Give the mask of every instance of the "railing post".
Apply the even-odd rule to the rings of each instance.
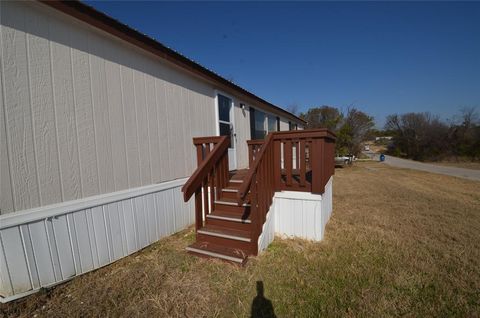
[[[287,187],[292,185],[293,159],[292,154],[293,146],[292,142],[289,138],[285,143],[284,150],[285,156],[284,160],[284,164],[286,175],[286,183]]]
[[[274,146],[273,160],[274,162],[273,166],[274,170],[274,182],[275,190],[278,191],[281,189],[281,146],[280,148],[281,141],[279,140],[273,140]]]
[[[195,228],[197,232],[203,225],[203,221],[202,204],[202,192],[200,186],[195,192],[195,218],[196,222],[195,223]]]
[[[323,185],[324,176],[323,174],[325,161],[323,157],[324,153],[324,138],[314,138],[312,141],[312,157],[311,161],[312,175],[312,193],[317,194],[322,194],[324,190],[324,183]]]

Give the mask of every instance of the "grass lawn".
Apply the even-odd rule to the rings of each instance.
[[[480,170],[480,162],[473,162],[465,161],[462,161],[458,162],[433,162],[433,164],[438,164],[438,165],[455,167],[462,168],[478,170]]]
[[[174,235],[114,264],[72,280],[57,287],[0,307],[0,316],[71,316],[75,317],[100,316],[119,316],[250,317],[252,302],[256,294],[257,281],[263,281],[265,293],[278,317],[361,316],[385,317],[392,316],[444,317],[451,316],[480,317],[480,183],[446,176],[393,168],[377,163],[366,162],[344,169],[337,169],[334,179],[334,211],[326,230],[324,242],[316,243],[299,240],[284,240],[277,238],[265,253],[250,260],[244,268],[214,260],[207,260],[188,255],[183,249],[195,239],[191,229]]]

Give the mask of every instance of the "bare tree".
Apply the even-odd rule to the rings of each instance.
[[[300,109],[299,105],[295,103],[291,103],[293,104],[288,105],[286,108],[287,111],[295,115],[297,115],[299,113],[299,109]]]

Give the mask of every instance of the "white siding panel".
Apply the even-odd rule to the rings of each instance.
[[[324,194],[320,195],[316,195],[308,193],[298,192],[276,192],[274,199],[274,207],[273,211],[275,215],[275,232],[283,236],[292,237],[298,237],[311,240],[319,241],[323,239],[326,225],[332,213],[332,188],[333,176],[329,181],[326,186]]]
[[[55,275],[53,263],[53,259],[51,253],[48,238],[46,223],[42,219],[42,221],[35,222],[28,225],[28,229],[30,234],[33,250],[34,256],[38,271],[39,280],[41,285],[47,285],[53,283],[55,280]]]
[[[61,201],[61,194],[57,143],[56,134],[51,67],[51,59],[50,44],[48,40],[49,36],[48,20],[45,16],[33,14],[29,11],[26,11],[26,27],[29,33],[27,37],[28,55],[28,69],[31,100],[36,166],[38,173],[39,191],[41,204],[46,205]]]
[[[134,252],[137,248],[138,244],[137,245],[136,228],[134,210],[133,204],[133,200],[127,200],[122,202],[123,204],[123,208],[125,227],[125,235],[126,239],[127,253],[130,254]]]
[[[32,241],[28,224],[23,224],[25,225],[20,226],[20,233],[22,240],[23,247],[24,247],[27,264],[29,270],[30,278],[31,283],[34,288],[37,288],[41,286],[39,278],[38,271],[36,264]]]
[[[72,50],[68,44],[73,31],[68,24],[54,20],[50,24],[50,33],[55,32],[55,36],[59,42],[52,42],[51,45],[53,66],[53,73],[52,77],[54,90],[54,95],[56,111],[56,123],[58,138],[58,147],[63,197],[64,201],[76,199],[82,197],[81,189],[82,190],[79,159],[74,97],[74,86],[72,74]]]
[[[90,65],[91,83],[93,99],[92,101],[96,147],[98,171],[99,187],[99,193],[106,193],[115,191],[113,164],[112,149],[112,138],[110,128],[110,117],[108,105],[108,100],[107,79],[105,65],[105,60],[100,57],[104,50],[104,44],[97,34],[91,34],[89,37]]]
[[[64,215],[57,211],[54,215],[24,223],[9,222],[9,227],[3,228],[0,221],[0,269],[0,294],[4,297],[38,289],[103,266],[134,252],[161,238],[190,226],[194,221],[192,202],[184,203],[182,199],[181,187],[186,179],[182,181],[138,196],[134,194],[118,201],[92,206],[71,212],[66,208]],[[36,216],[25,211],[12,216],[20,218],[25,214]]]
[[[121,69],[122,97],[123,103],[125,136],[128,173],[128,187],[137,187],[141,185],[140,164],[138,144],[137,115],[134,93],[133,70],[122,66]],[[131,59],[128,55],[124,57],[124,59]]]
[[[107,205],[108,215],[110,234],[110,246],[112,247],[111,254],[114,260],[120,259],[121,257],[125,256],[124,251],[123,243],[124,238],[123,237],[122,228],[120,220],[120,212],[122,208],[118,202],[115,202]]]
[[[280,129],[281,131],[285,131],[289,130],[289,121],[283,118],[280,118]]]
[[[12,187],[10,173],[10,165],[8,156],[7,141],[4,113],[5,106],[3,96],[3,77],[4,76],[0,76],[0,215],[12,212],[14,212]],[[3,70],[2,63],[0,63],[0,73],[3,75]],[[2,55],[3,50],[0,50],[0,62],[3,60]],[[2,47],[1,44],[2,39],[0,35],[0,47]],[[1,28],[0,33],[1,35]]]
[[[214,135],[215,129],[213,87],[172,64],[44,5],[33,2],[1,2],[1,86],[2,118],[0,118],[1,184],[0,213],[5,213],[92,196],[189,176],[196,166],[192,137]]]
[[[11,167],[12,186],[14,195],[15,209],[19,210],[39,206],[39,197],[33,138],[32,119],[32,111],[30,103],[30,88],[28,76],[27,49],[27,38],[25,32],[25,13],[20,3],[14,3],[7,5],[2,2],[1,12],[2,34],[2,62],[5,108],[5,124],[7,132],[7,142]]]
[[[60,215],[62,216],[52,218],[53,227],[57,249],[60,252],[58,253],[59,263],[63,279],[66,279],[75,275],[76,274],[75,263],[73,253],[72,245],[72,241],[67,223],[67,215]]]
[[[71,33],[72,41],[78,45],[80,49],[72,49],[73,93],[74,91],[75,112],[77,131],[80,170],[82,183],[82,197],[87,197],[93,195],[98,194],[99,190],[98,183],[98,173],[96,157],[96,147],[94,122],[92,100],[92,94],[90,70],[90,63],[88,51],[88,34],[81,31]]]
[[[141,184],[143,185],[152,183],[152,173],[150,165],[150,153],[148,123],[148,115],[149,117],[146,101],[146,97],[145,78],[144,74],[138,71],[134,71],[134,83],[136,112],[137,124],[138,144],[140,171],[140,176]]]
[[[27,291],[33,288],[32,283],[31,285],[29,270],[27,260],[25,256],[19,227],[5,229],[0,231],[0,237],[4,255],[0,256],[0,259],[5,259],[6,263],[5,269],[6,268],[9,276],[8,280],[11,281],[14,293],[19,293]],[[7,295],[8,290],[0,292],[3,295]]]
[[[95,238],[97,255],[98,266],[102,266],[107,264],[110,262],[108,244],[108,239],[104,216],[103,209],[102,207],[93,207],[92,210],[92,220]]]
[[[161,166],[167,162],[162,161],[162,157],[159,140],[160,133],[159,132],[159,125],[164,124],[158,121],[158,108],[156,95],[157,93],[155,86],[155,78],[149,75],[145,75],[146,99],[148,118],[147,117],[148,125],[148,139],[150,152],[151,176],[151,180],[154,184],[162,181],[162,175]],[[166,146],[165,149],[169,149]]]
[[[140,197],[134,198],[134,205],[136,220],[136,231],[138,246],[138,248],[143,248],[148,245],[147,235],[147,231],[146,216],[145,207],[144,196]]]
[[[105,66],[106,72],[107,92],[108,108],[110,119],[111,142],[113,162],[114,182],[115,190],[120,190],[128,188],[128,178],[127,173],[128,169],[126,155],[126,147],[124,123],[124,119],[121,90],[120,69],[120,65],[107,61]],[[113,50],[114,48],[109,46],[109,49]]]
[[[150,195],[145,196],[146,204],[147,217],[148,233],[148,242],[150,243],[154,242],[160,237],[158,232],[157,225],[157,215],[155,205],[155,199],[153,194],[148,194]]]
[[[157,114],[157,120],[159,131],[158,140],[160,151],[160,159],[158,162],[161,168],[161,181],[172,180],[174,173],[171,168],[173,164],[172,163],[172,158],[170,148],[171,150],[173,146],[169,138],[168,125],[167,107],[166,94],[166,87],[165,81],[159,78],[156,78],[155,81],[156,102],[158,111]],[[163,73],[160,73],[160,65],[158,71],[163,77]]]

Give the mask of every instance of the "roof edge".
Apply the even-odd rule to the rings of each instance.
[[[300,122],[306,124],[306,121],[280,107],[273,104],[239,86],[208,69],[183,55],[166,46],[154,39],[133,29],[127,25],[92,7],[79,1],[52,0],[37,0],[46,5],[113,35],[119,38],[148,51],[177,65],[200,76],[218,83],[250,98],[258,102],[268,106],[285,115],[288,119],[292,119]]]

